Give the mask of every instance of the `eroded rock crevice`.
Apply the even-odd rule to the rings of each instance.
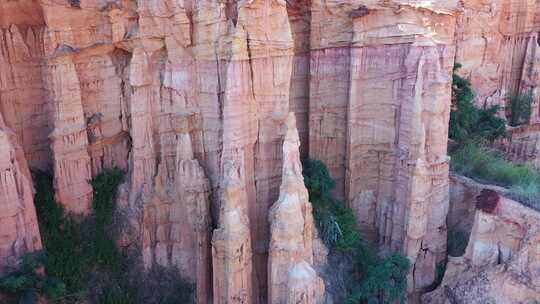
[[[177,266],[197,288],[197,303],[319,303],[324,294],[314,257],[322,247],[309,245],[316,239],[310,207],[302,181],[299,158],[310,157],[325,162],[337,184],[334,195],[354,210],[364,238],[379,246],[381,255],[396,250],[410,259],[409,293],[421,293],[436,280],[437,266],[447,258],[447,231],[457,227],[474,243],[477,212],[466,203],[471,191],[450,192],[447,146],[453,63],[463,63],[462,73],[471,79],[481,105],[503,105],[500,115],[505,116],[505,96],[517,90],[531,90],[538,100],[539,67],[538,31],[540,6],[533,1],[330,1],[326,0],[178,1],[82,1],[15,0],[0,3],[0,128],[3,180],[0,184],[0,222],[0,267],[41,246],[32,201],[31,179],[28,167],[54,171],[56,198],[70,213],[85,214],[91,212],[92,190],[87,181],[106,168],[121,167],[129,177],[121,188],[120,206],[128,211],[146,265]],[[514,160],[539,162],[538,103],[533,108],[530,125],[511,130],[511,136],[497,144]],[[498,249],[498,258],[507,263],[507,249]]]

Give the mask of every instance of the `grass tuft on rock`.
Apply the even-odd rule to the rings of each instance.
[[[509,189],[508,196],[513,199],[517,200],[530,207],[540,210],[540,173],[532,165],[524,164],[515,164],[506,160],[500,152],[477,143],[472,142],[468,142],[450,153],[451,157],[451,167],[453,171],[485,183],[494,184]]]

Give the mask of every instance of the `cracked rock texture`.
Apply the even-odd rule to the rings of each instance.
[[[461,12],[457,18],[457,24],[455,39],[457,49],[456,54],[456,62],[462,63],[463,67],[460,72],[470,78],[477,95],[477,101],[479,105],[500,105],[504,111],[506,96],[520,90],[532,89],[538,100],[538,92],[540,53],[538,41],[538,32],[540,24],[540,5],[537,1],[521,0],[495,0],[489,1],[474,0],[470,1],[462,1]],[[533,117],[534,122],[538,122],[538,104]]]
[[[249,228],[249,219],[247,215],[248,203],[248,197],[242,171],[242,166],[232,161],[228,161],[224,164],[225,176],[223,180],[218,223],[218,228],[213,232],[212,245],[214,303],[218,304],[233,303],[254,303],[254,292],[252,280],[252,259],[251,238]]]
[[[323,303],[324,295],[324,283],[313,268],[314,260],[313,243],[316,238],[316,230],[312,213],[312,207],[309,201],[308,192],[304,184],[299,150],[300,142],[295,120],[295,116],[292,112],[288,117],[286,125],[287,129],[283,145],[282,183],[280,189],[280,196],[269,211],[271,237],[270,242],[268,268],[269,303],[284,304],[292,304],[296,303],[309,304]]]
[[[0,113],[0,227],[0,275],[4,273],[6,267],[12,267],[16,265],[18,259],[25,253],[41,249],[41,241],[35,208],[33,202],[34,189],[32,183],[32,178],[22,149],[17,140],[15,133],[5,125],[2,115]]]
[[[413,268],[409,276],[409,291],[420,290],[433,282],[436,264],[446,257],[446,215],[448,207],[448,182],[447,127],[450,108],[451,72],[454,61],[454,33],[456,18],[453,10],[458,7],[450,1],[436,1],[430,4],[420,2],[380,4],[375,1],[350,1],[345,4],[334,1],[312,1],[311,22],[310,142],[309,151],[311,157],[323,160],[329,167],[338,184],[336,195],[343,198],[356,212],[360,227],[366,237],[379,243],[383,249],[403,252],[410,260]]]
[[[420,292],[435,280],[436,265],[445,258],[449,193],[447,139],[453,62],[463,63],[462,73],[471,78],[481,104],[501,104],[509,91],[532,89],[536,96],[539,79],[538,31],[540,6],[531,0],[462,1],[368,0],[13,0],[0,2],[0,128],[7,139],[0,147],[2,172],[0,199],[0,262],[11,265],[20,254],[40,247],[28,167],[54,171],[56,197],[70,213],[85,214],[91,211],[92,189],[86,182],[105,168],[117,166],[127,171],[127,181],[122,187],[120,205],[134,216],[129,219],[140,242],[145,265],[177,265],[192,283],[196,283],[198,303],[267,303],[277,289],[278,301],[312,303],[323,291],[317,273],[327,251],[319,243],[289,244],[303,249],[279,250],[279,225],[293,227],[300,216],[280,225],[278,207],[291,186],[298,197],[305,231],[294,235],[294,240],[309,240],[309,230],[314,231],[306,195],[299,175],[297,157],[310,157],[325,161],[338,184],[334,194],[355,210],[363,236],[379,245],[382,252],[399,251],[410,259],[413,266],[409,276],[409,292]],[[535,159],[531,141],[516,134],[508,148],[520,158]],[[300,146],[291,128],[285,129],[290,111],[294,113]],[[539,120],[535,107],[532,124]],[[278,278],[269,269],[280,269]]]
[[[464,201],[476,208],[465,253],[461,256],[455,257],[450,256],[442,284],[434,291],[423,296],[421,303],[533,303],[540,298],[540,213],[517,202],[509,199],[498,193],[495,188],[489,190],[483,189],[480,196],[474,196]],[[459,184],[469,192],[478,193],[483,186],[465,178],[457,178]],[[486,199],[490,200],[493,205],[486,209]]]
[[[144,265],[150,267],[156,263],[165,267],[176,266],[185,277],[196,284],[197,303],[208,303],[211,294],[210,211],[210,185],[203,169],[193,155],[189,133],[183,132],[178,134],[177,139],[176,159],[170,164],[174,166],[172,173],[162,162],[158,170],[158,177],[155,187],[156,194],[144,208],[143,231],[143,239],[142,244]]]

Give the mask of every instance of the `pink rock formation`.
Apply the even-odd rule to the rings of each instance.
[[[155,194],[151,202],[144,208],[143,231],[143,259],[147,267],[151,267],[155,263],[167,267],[176,266],[185,277],[196,285],[196,295],[197,303],[208,303],[211,298],[210,213],[210,184],[204,173],[203,169],[193,155],[189,133],[179,133],[177,145],[176,158],[173,168],[168,168],[165,162],[161,163],[158,174],[160,178],[155,187]],[[174,170],[173,175],[168,174],[170,169]]]
[[[48,135],[50,131],[49,107],[46,101],[41,64],[44,54],[43,46],[44,22],[40,6],[34,1],[9,1],[0,4],[0,30],[2,34],[0,40],[0,47],[3,51],[0,54],[0,108],[3,115],[5,124],[16,133],[18,140],[24,149],[27,161],[30,166],[44,169],[51,164]]]
[[[268,299],[270,303],[322,303],[322,297],[324,293],[324,284],[313,269],[313,240],[316,236],[311,204],[308,200],[308,193],[303,180],[299,149],[300,143],[298,132],[296,128],[295,117],[292,112],[287,119],[287,129],[283,146],[283,157],[282,180],[279,199],[271,208],[269,216],[271,234],[268,267]]]
[[[466,250],[462,256],[449,258],[445,275],[441,286],[431,293],[424,295],[422,303],[531,303],[540,298],[540,241],[540,213],[524,206],[517,202],[500,195],[496,208],[490,212],[478,209],[474,216],[473,224]],[[460,183],[471,191],[476,191],[480,186],[472,181],[462,179]]]
[[[245,183],[249,201],[248,210],[251,225],[250,229],[254,256],[254,288],[256,303],[266,303],[267,256],[269,237],[268,210],[278,193],[281,160],[279,151],[282,137],[281,126],[289,111],[289,92],[291,81],[293,41],[284,1],[266,1],[256,0],[236,3],[236,15],[233,19],[234,27],[230,35],[229,61],[224,69],[223,124],[223,145],[222,160],[243,158]]]
[[[32,184],[32,178],[26,162],[22,148],[17,142],[16,135],[13,131],[6,127],[2,116],[0,113],[0,227],[0,275],[4,272],[6,267],[14,267],[17,263],[17,259],[26,253],[41,249],[41,242],[37,218],[33,201],[34,190]]]
[[[379,5],[368,1],[343,4],[332,1],[312,1],[310,119],[310,157],[325,161],[338,183],[336,194],[344,198],[356,212],[362,232],[373,241],[378,241],[383,248],[403,252],[412,262],[409,284],[410,291],[419,291],[434,281],[436,264],[445,258],[446,226],[445,222],[448,200],[447,124],[450,105],[451,70],[453,65],[455,12],[453,4],[440,1],[425,3],[406,3],[397,1]]]
[[[210,298],[209,274],[200,273],[209,268],[204,228],[208,221],[206,196],[210,194],[212,216],[223,229],[219,234],[220,254],[238,245],[224,241],[231,232],[240,229],[247,259],[236,265],[222,254],[217,261],[233,263],[242,279],[226,287],[221,279],[215,298],[226,302],[229,295],[261,304],[268,302],[268,254],[270,243],[269,207],[279,199],[282,170],[283,125],[289,112],[296,113],[302,155],[324,161],[337,181],[336,195],[354,209],[364,236],[380,244],[381,249],[403,252],[411,261],[410,291],[419,291],[434,281],[436,264],[444,258],[448,196],[447,127],[450,104],[450,84],[454,60],[463,64],[462,73],[471,79],[480,104],[503,104],[507,93],[532,90],[537,100],[540,75],[537,37],[540,7],[533,1],[518,0],[429,1],[407,0],[276,0],[224,1],[203,0],[89,1],[18,0],[0,2],[0,113],[24,151],[24,157],[31,168],[54,169],[57,199],[73,213],[89,213],[92,191],[86,181],[106,167],[119,166],[128,172],[129,179],[123,187],[122,206],[146,217],[142,226],[133,218],[134,228],[143,230],[146,264],[179,265],[181,269],[190,263],[198,265],[182,272],[199,285],[198,300]],[[233,160],[238,166],[242,195],[240,228],[231,227],[232,218],[220,216],[226,164]],[[503,145],[512,159],[536,161],[536,125],[523,133],[513,132],[512,140]],[[294,300],[311,302],[313,293],[300,286],[291,293]],[[314,265],[324,259],[323,249],[317,241],[313,244]],[[211,266],[223,277],[233,274],[219,264]],[[195,209],[198,216],[194,223],[182,219]],[[277,278],[282,286],[300,276]],[[540,122],[538,107],[534,106],[532,123]],[[312,273],[295,261],[300,274]],[[196,243],[202,245],[197,250],[183,250]],[[182,232],[167,234],[176,226]]]
[[[287,293],[283,302],[271,302],[274,303],[300,304],[321,303],[326,303],[323,301],[324,289],[324,282],[317,275],[315,271],[307,262],[302,260],[291,268],[290,269],[287,275]]]
[[[530,89],[537,91],[539,64],[538,59],[540,55],[537,42],[538,37],[537,33],[540,22],[539,16],[540,8],[539,4],[533,1],[519,0],[504,0],[484,1],[475,0],[471,1],[463,1],[460,8],[461,12],[458,17],[455,38],[457,49],[455,61],[464,65],[460,73],[471,79],[472,85],[476,91],[478,105],[500,105],[504,111],[506,105],[505,96]],[[538,110],[533,117],[538,117]],[[503,110],[500,115],[505,115]]]
[[[252,277],[252,252],[249,219],[247,215],[248,199],[243,173],[243,166],[228,160],[224,165],[224,176],[223,180],[218,228],[213,232],[212,243],[213,291],[215,304],[244,304],[254,303]]]
[[[80,85],[70,53],[51,60],[45,69],[44,76],[46,80],[46,87],[50,88],[49,97],[54,109],[52,114],[53,118],[53,130],[49,136],[52,142],[51,147],[54,152],[54,170],[55,174],[54,183],[57,201],[65,205],[67,211],[78,214],[88,213],[91,209],[92,195],[92,188],[88,182],[91,178],[91,162],[88,152],[88,137],[86,131],[86,123],[84,119],[80,90]]]

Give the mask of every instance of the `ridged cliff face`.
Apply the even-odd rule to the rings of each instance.
[[[0,269],[22,254],[41,247],[32,197],[33,193],[28,167],[53,170],[56,199],[74,214],[89,214],[93,191],[87,181],[107,167],[118,166],[128,173],[122,206],[142,218],[132,220],[146,265],[178,266],[197,287],[197,303],[319,303],[324,296],[311,243],[315,229],[305,188],[301,184],[299,156],[323,160],[338,183],[335,194],[354,210],[364,237],[378,244],[382,252],[399,251],[410,259],[412,266],[408,281],[410,293],[422,291],[435,281],[436,265],[446,258],[446,221],[449,199],[447,143],[453,64],[460,61],[478,91],[481,103],[500,104],[503,96],[519,87],[536,89],[540,79],[537,29],[540,24],[540,5],[534,1],[304,0],[17,0],[0,2],[0,144]],[[293,210],[284,210],[282,205],[293,204]]]
[[[494,0],[492,1],[463,1],[463,6],[458,17],[455,39],[457,50],[455,60],[463,65],[461,72],[470,78],[477,95],[477,102],[481,105],[500,105],[502,109],[501,114],[504,115],[506,95],[516,93],[520,90],[532,89],[538,99],[538,83],[540,79],[540,57],[538,39],[538,32],[540,24],[540,10],[537,1],[517,0],[510,1],[504,0]],[[531,118],[533,122],[539,122],[537,102]]]

